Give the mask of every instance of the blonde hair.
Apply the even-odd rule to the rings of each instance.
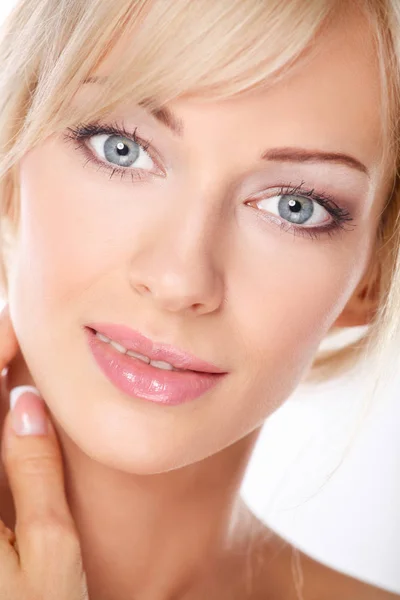
[[[2,292],[7,295],[7,241],[18,221],[18,161],[28,150],[51,134],[62,130],[76,122],[100,119],[123,102],[134,102],[154,109],[186,93],[202,95],[206,99],[222,99],[256,89],[278,78],[307,58],[307,49],[312,48],[312,40],[346,2],[334,0],[217,0],[118,0],[20,0],[0,29],[0,183],[2,242]],[[376,314],[361,338],[340,349],[318,353],[308,375],[310,380],[320,381],[343,372],[357,364],[363,356],[374,356],[377,378],[395,367],[392,352],[398,336],[400,305],[400,230],[398,224],[400,196],[396,166],[393,166],[393,191],[381,216],[377,238],[375,261],[379,266],[379,286],[373,290],[378,297]],[[377,53],[381,64],[383,125],[386,129],[388,154],[398,155],[400,24],[400,9],[397,0],[359,0],[359,5],[375,25]],[[93,99],[80,109],[71,107],[71,101],[80,87],[93,79],[93,74],[116,42],[126,35],[127,52],[118,69],[109,73]]]

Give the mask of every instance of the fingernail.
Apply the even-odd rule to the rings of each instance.
[[[33,386],[17,386],[10,391],[11,424],[13,429],[16,434],[21,436],[30,435],[45,435],[48,431],[48,425],[44,402],[40,395],[39,391]]]

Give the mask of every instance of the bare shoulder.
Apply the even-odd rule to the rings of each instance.
[[[269,598],[273,600],[400,600],[400,594],[393,593],[345,574],[319,562],[298,549],[274,532],[263,526],[256,544],[253,543],[254,556],[255,560],[253,569],[257,582],[254,596],[255,600]]]
[[[295,548],[291,545],[290,550],[290,560],[292,567],[293,574],[297,574],[299,583],[302,583],[304,600],[390,600],[399,599],[400,595],[389,592],[374,585],[369,584],[358,579],[340,572],[321,563]]]

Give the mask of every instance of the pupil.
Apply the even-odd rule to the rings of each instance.
[[[300,203],[296,200],[291,199],[288,203],[292,212],[296,212],[296,213],[300,211],[302,207]]]
[[[128,154],[129,150],[129,148],[123,143],[121,142],[117,144],[117,150],[118,154],[124,156]]]

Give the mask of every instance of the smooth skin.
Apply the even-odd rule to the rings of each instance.
[[[142,170],[142,181],[112,177],[57,134],[27,152],[20,163],[20,222],[8,269],[10,317],[21,349],[9,365],[8,389],[25,383],[38,387],[48,408],[62,449],[66,496],[79,536],[91,600],[222,600],[276,600],[379,600],[393,596],[334,572],[300,554],[304,581],[300,595],[293,582],[296,562],[292,547],[250,516],[238,497],[241,481],[262,424],[296,388],[324,336],[335,323],[349,326],[369,321],[374,307],[364,299],[381,211],[391,185],[381,158],[382,150],[379,73],[372,36],[366,19],[349,8],[316,42],[307,62],[274,86],[230,100],[205,102],[198,98],[180,98],[169,104],[185,125],[181,138],[136,106],[122,106],[109,118],[134,129],[157,149],[165,176]],[[122,322],[158,342],[170,343],[228,371],[219,389],[173,409],[123,395],[100,373],[88,349],[82,326],[90,321]],[[352,211],[354,228],[311,240],[280,228],[272,200],[282,185],[302,183],[328,194]],[[303,161],[260,156],[287,146],[349,155],[364,165],[365,170],[335,160]],[[131,41],[122,38],[98,71],[101,76],[119,67]],[[7,526],[14,530],[12,492],[4,484],[0,512]],[[85,85],[72,102],[84,104],[97,86]],[[262,209],[247,204],[257,196],[263,200]],[[1,403],[5,414],[9,408],[7,394]],[[321,210],[317,225],[330,217]]]

